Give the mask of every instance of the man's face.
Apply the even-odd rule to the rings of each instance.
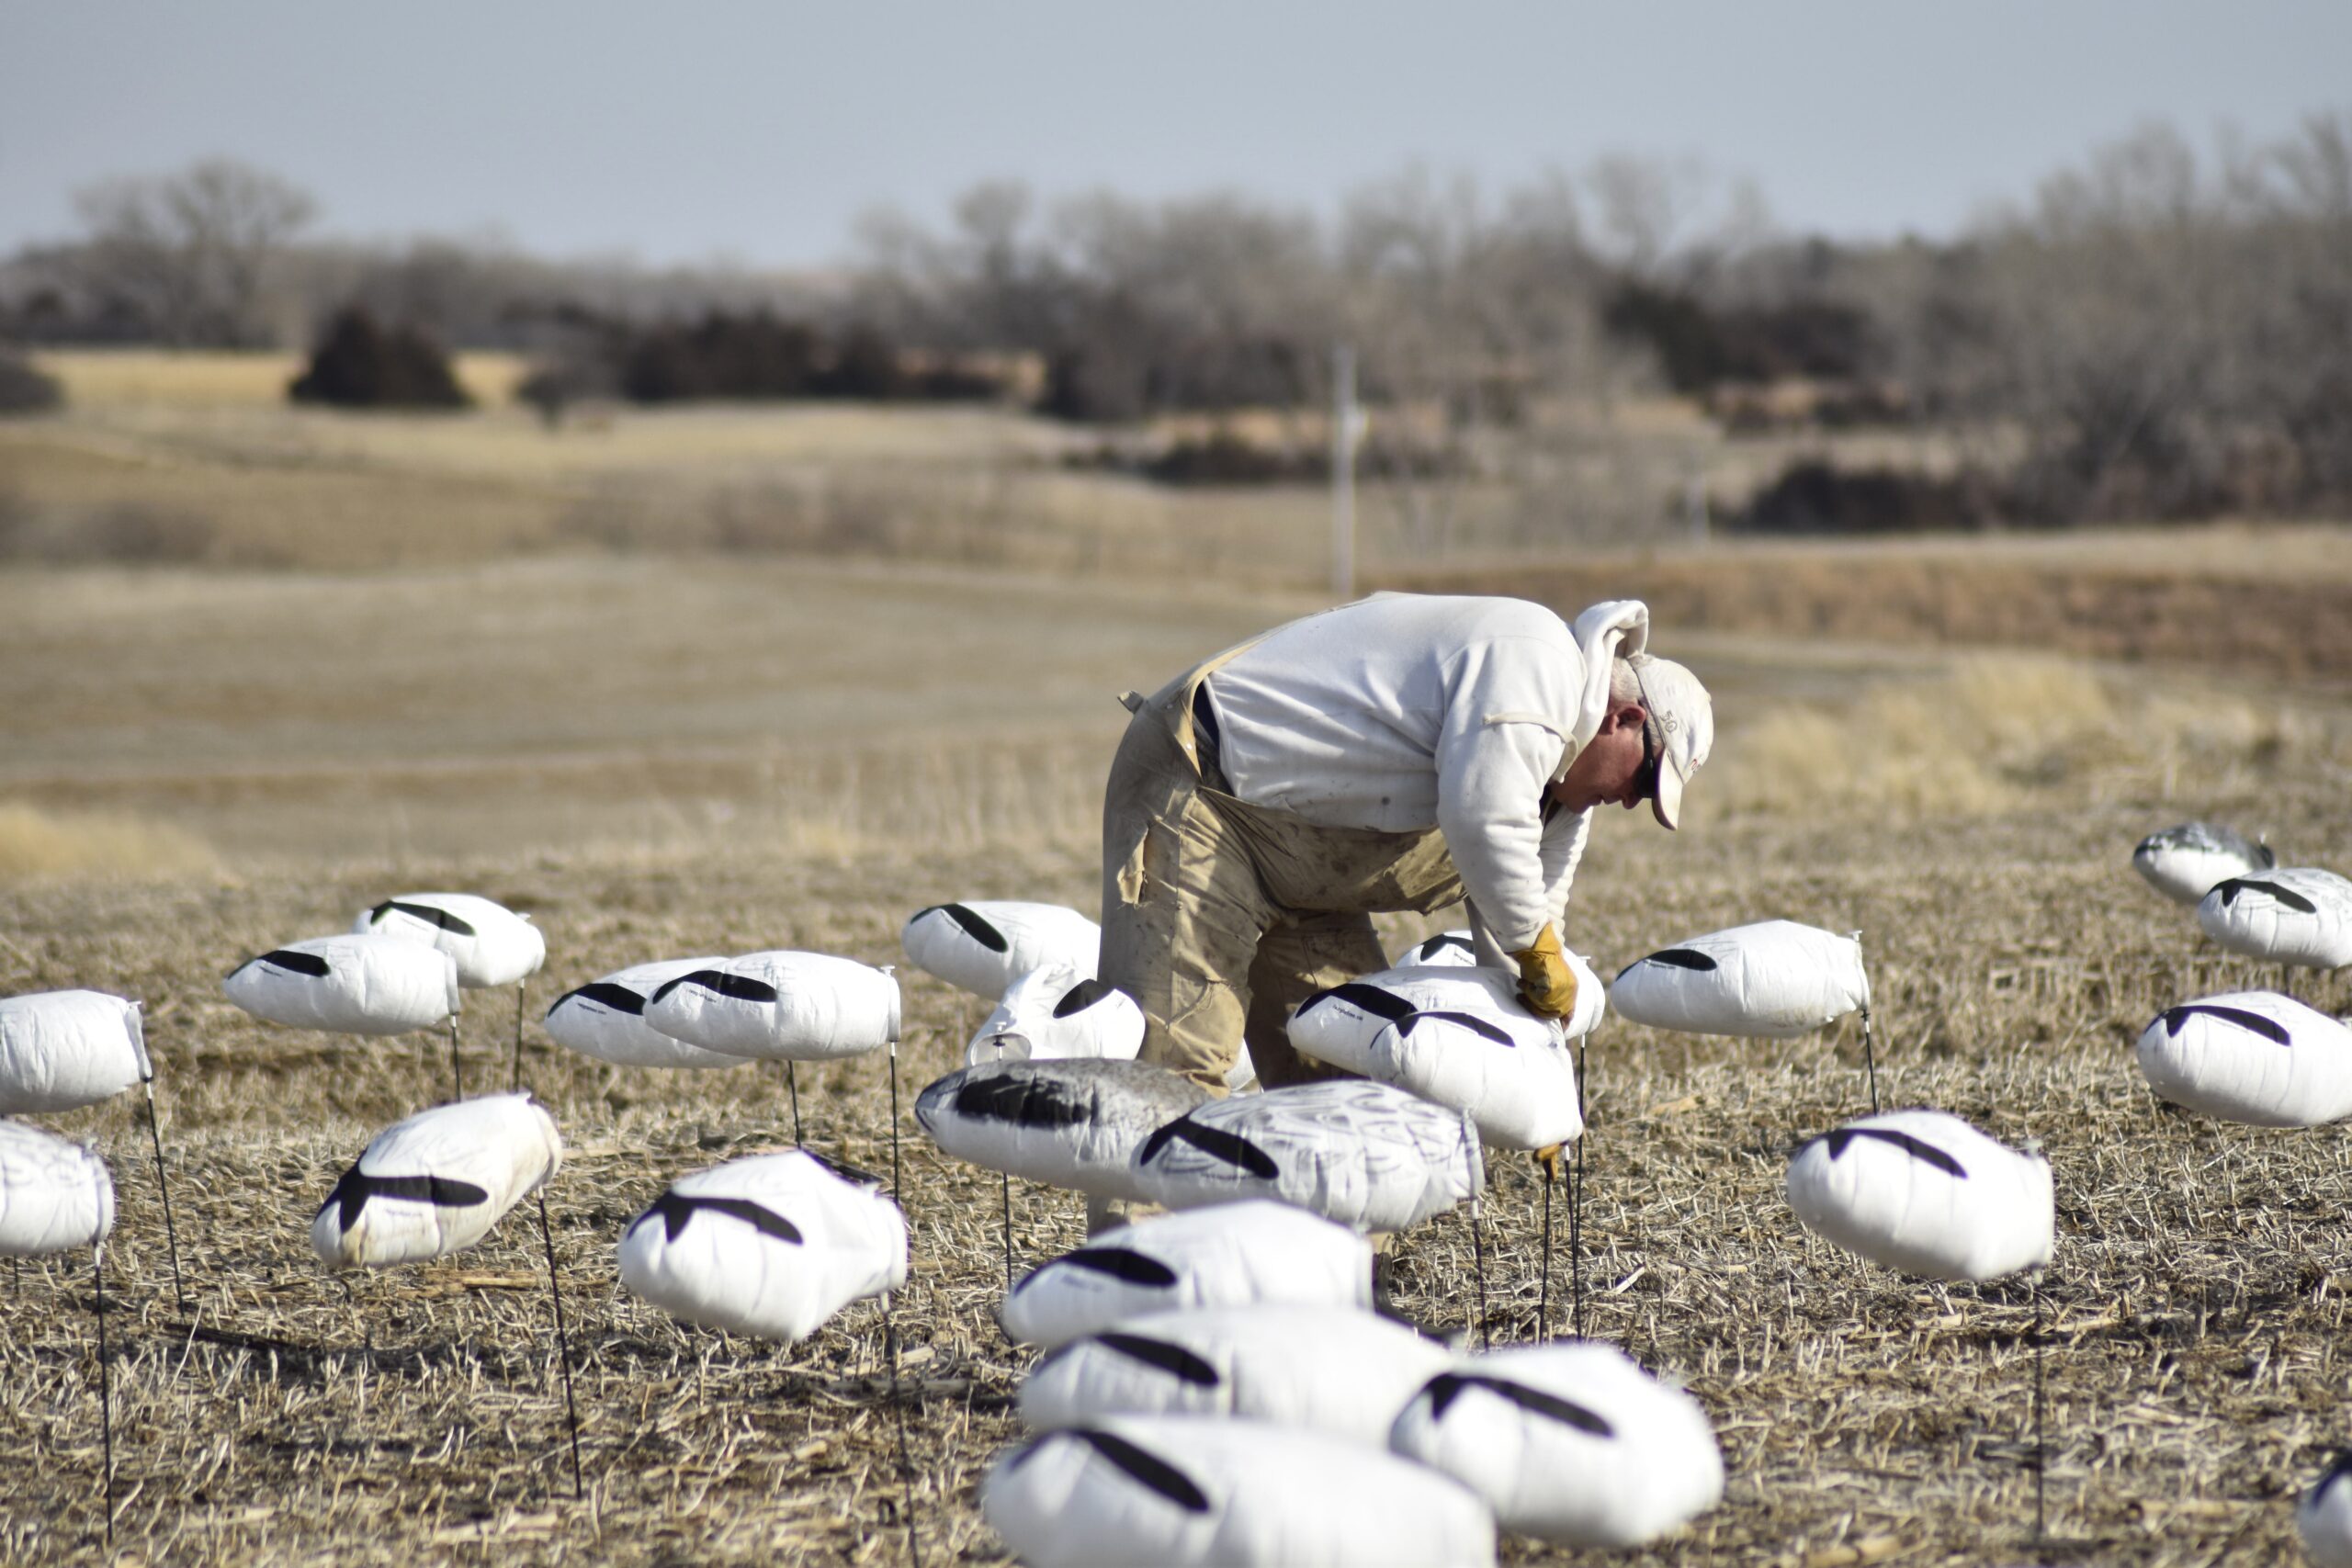
[[[1602,720],[1592,740],[1577,754],[1566,775],[1550,788],[1550,795],[1568,810],[1580,811],[1603,804],[1617,804],[1630,809],[1649,799],[1655,789],[1657,758],[1645,735],[1645,712],[1639,705],[1626,704],[1612,709]]]

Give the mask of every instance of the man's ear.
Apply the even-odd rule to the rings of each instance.
[[[1611,733],[1628,728],[1638,728],[1645,722],[1646,711],[1637,703],[1624,703],[1613,705],[1603,716],[1599,733]]]

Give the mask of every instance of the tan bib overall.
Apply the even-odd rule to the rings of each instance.
[[[1283,810],[1251,806],[1203,781],[1193,722],[1193,697],[1207,676],[1254,644],[1246,643],[1207,660],[1138,704],[1114,759],[1105,791],[1102,978],[1136,997],[1148,1021],[1141,1059],[1182,1072],[1218,1093],[1245,1038],[1261,1082],[1269,1088],[1342,1074],[1293,1053],[1284,1029],[1291,1010],[1310,993],[1387,966],[1368,914],[1377,911],[1432,912],[1463,899],[1464,890],[1439,830],[1396,833],[1317,826]]]

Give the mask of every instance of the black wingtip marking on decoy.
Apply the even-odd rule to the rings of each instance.
[[[1243,1136],[1194,1122],[1189,1112],[1163,1124],[1148,1136],[1137,1156],[1137,1164],[1149,1164],[1170,1142],[1181,1141],[1259,1179],[1274,1180],[1280,1174],[1278,1166],[1264,1151]]]
[[[1187,1348],[1137,1334],[1109,1331],[1095,1336],[1101,1344],[1127,1357],[1167,1372],[1184,1383],[1201,1387],[1216,1387],[1222,1382],[1215,1367]]]
[[[961,903],[946,903],[920,911],[916,919],[932,913],[944,913],[967,935],[988,951],[1001,953],[1009,952],[1009,942],[1002,932],[984,917]]]
[[[1417,1010],[1408,1000],[1383,988],[1362,982],[1348,982],[1313,994],[1299,1004],[1294,1016],[1303,1015],[1327,999],[1345,1001],[1365,1012],[1396,1022],[1409,1017]]]
[[[548,1009],[548,1017],[567,1002],[576,1000],[594,1002],[615,1011],[640,1017],[646,1005],[646,997],[626,986],[608,981],[596,981],[575,988],[560,997]]]
[[[456,935],[470,937],[479,934],[471,924],[450,911],[433,906],[389,898],[372,908],[368,914],[371,926],[379,922],[388,912],[397,911]]]
[[[1516,1043],[1508,1032],[1496,1023],[1470,1013],[1452,1010],[1430,1010],[1412,1014],[1397,1024],[1398,1034],[1408,1037],[1415,1026],[1424,1020],[1433,1020],[1453,1023],[1485,1038],[1505,1046],[1514,1046]]]
[[[1476,1388],[1490,1393],[1530,1413],[1558,1421],[1588,1435],[1604,1438],[1614,1437],[1614,1427],[1602,1416],[1573,1401],[1505,1378],[1481,1373],[1445,1372],[1433,1377],[1422,1391],[1430,1400],[1432,1416],[1442,1420],[1452,1404],[1466,1389]]]
[[[1136,1482],[1190,1513],[1208,1513],[1212,1506],[1202,1488],[1176,1466],[1125,1438],[1102,1429],[1072,1428],[1069,1435],[1092,1446],[1100,1454]]]
[[[1071,1251],[1057,1261],[1080,1269],[1102,1274],[1125,1283],[1158,1288],[1170,1287],[1178,1282],[1178,1274],[1165,1263],[1139,1253],[1118,1247],[1088,1247]],[[1023,1288],[1039,1276],[1035,1272],[1022,1282]]]
[[[1967,1179],[1967,1171],[1953,1156],[1913,1135],[1887,1127],[1850,1127],[1835,1130],[1809,1142],[1819,1142],[1826,1145],[1830,1160],[1839,1159],[1855,1140],[1865,1138],[1888,1145],[1926,1164],[1960,1179]]]
[[[2268,895],[2284,907],[2301,913],[2316,913],[2316,906],[2308,898],[2283,885],[2253,877],[2230,878],[2219,884],[2212,891],[2220,894],[2222,908],[2232,907],[2240,894],[2249,891],[2258,891]]]
[[[344,1235],[353,1228],[368,1201],[375,1199],[424,1202],[445,1208],[469,1207],[488,1202],[488,1190],[469,1183],[436,1176],[375,1176],[363,1172],[356,1163],[346,1170],[317,1212],[322,1214],[329,1206],[340,1203],[339,1226]]]
[[[2289,1031],[2276,1021],[2250,1010],[2221,1005],[2197,1003],[2180,1005],[2166,1010],[2161,1017],[2168,1038],[2176,1038],[2189,1018],[2199,1015],[2210,1016],[2245,1030],[2282,1046],[2290,1046],[2292,1043]]]
[[[653,994],[650,1001],[659,1002],[682,987],[694,985],[726,998],[764,1004],[778,1001],[779,994],[775,987],[754,978],[718,970],[701,970],[666,981]]]
[[[688,1194],[671,1190],[665,1191],[629,1225],[628,1233],[632,1235],[642,1225],[659,1217],[664,1226],[664,1241],[674,1242],[697,1212],[707,1211],[742,1221],[761,1234],[791,1244],[803,1244],[804,1236],[793,1222],[753,1201],[738,1197]]]
[[[277,950],[261,955],[252,962],[260,962],[281,970],[314,978],[324,978],[331,973],[331,965],[325,957],[319,954],[290,950]]]
[[[1096,978],[1082,980],[1067,991],[1051,1010],[1055,1019],[1063,1019],[1093,1006],[1119,989],[1116,986]]]

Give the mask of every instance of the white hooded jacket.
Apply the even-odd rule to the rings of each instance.
[[[1493,597],[1382,594],[1278,627],[1212,672],[1205,684],[1221,732],[1221,765],[1238,798],[1323,826],[1403,833],[1440,829],[1468,894],[1486,963],[1531,945],[1545,923],[1560,920],[1589,828],[1590,812],[1546,811],[1546,786],[1559,780],[1606,715],[1611,659],[1645,649],[1649,613],[1640,601],[1602,602],[1580,614],[1572,627],[1548,608],[1525,601]]]

